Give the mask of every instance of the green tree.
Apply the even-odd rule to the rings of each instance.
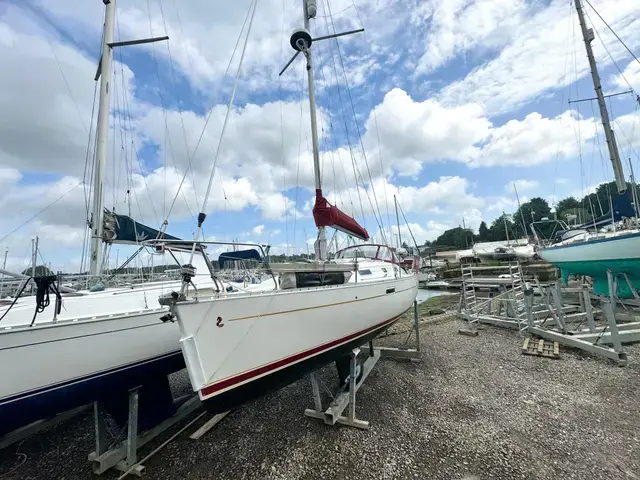
[[[482,221],[479,227],[479,229],[478,238],[480,242],[486,241],[487,238],[489,233],[489,229],[484,221]]]
[[[578,200],[571,196],[563,199],[558,202],[555,208],[557,213],[558,217],[562,217],[565,212],[569,210],[573,210],[578,208],[582,208],[582,204]]]
[[[503,214],[493,220],[490,228],[489,226],[488,232],[485,238],[485,241],[502,241],[507,240],[507,231],[508,233],[508,238],[512,239],[516,237],[516,231],[515,226],[509,215],[503,213]]]
[[[462,249],[469,248],[473,242],[474,236],[473,232],[469,229],[464,229],[461,227],[458,227],[444,231],[433,243],[433,245],[440,248],[437,250],[448,249]]]
[[[523,203],[516,211],[513,216],[514,220],[519,227],[518,229],[530,234],[530,224],[534,221],[539,221],[545,218],[551,219],[551,210],[546,200],[540,197],[534,197],[528,202]],[[536,227],[539,233],[547,239],[546,235],[550,234],[554,227],[554,225],[550,223],[548,224],[543,224]]]

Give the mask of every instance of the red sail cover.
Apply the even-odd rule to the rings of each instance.
[[[313,215],[317,227],[331,227],[358,238],[365,241],[369,239],[368,231],[358,224],[356,220],[341,211],[336,207],[332,205],[323,197],[321,189],[316,189],[316,200],[313,209]]]

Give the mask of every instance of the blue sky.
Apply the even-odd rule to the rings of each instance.
[[[378,1],[318,0],[318,17],[310,23],[315,36],[365,26],[366,34],[313,44],[325,194],[363,223],[378,240],[393,227],[393,194],[398,198],[419,243],[464,222],[473,228],[517,207],[511,183],[517,182],[521,197],[542,196],[551,202],[570,194],[581,195],[612,176],[595,103],[568,104],[568,100],[594,96],[576,14],[568,0],[531,1],[523,0]],[[214,159],[243,40],[224,75],[251,2],[142,0],[118,3],[115,37],[120,40],[168,34],[169,42],[115,50],[112,80],[109,150],[105,204],[155,227],[163,221],[175,196],[167,231],[178,236],[191,236]],[[0,5],[0,58],[4,72],[0,82],[0,249],[9,248],[8,265],[17,269],[28,261],[30,238],[39,234],[42,258],[57,269],[72,270],[80,266],[86,218],[85,186],[83,181],[104,10],[100,0],[25,3],[11,0]],[[233,109],[220,149],[205,229],[208,239],[269,242],[275,251],[300,252],[316,237],[310,210],[313,193],[310,133],[304,63],[300,57],[280,79],[277,73],[293,52],[288,43],[290,31],[302,25],[300,0],[260,0],[256,11]],[[640,67],[589,7],[585,9],[598,34],[593,44],[606,93],[640,89]],[[639,172],[640,120],[631,94],[609,100],[621,153]],[[633,0],[591,1],[632,51],[640,52],[640,4]],[[371,211],[376,199],[382,214],[381,225]],[[177,188],[191,161],[181,192]]]

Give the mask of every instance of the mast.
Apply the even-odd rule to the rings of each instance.
[[[311,42],[307,43],[305,39],[301,41],[304,43],[303,52],[307,61],[306,72],[307,70],[311,129],[314,171],[316,197],[322,190],[320,169],[319,150],[319,146],[317,130],[316,101],[315,97],[314,78],[311,46]],[[321,261],[327,259],[326,227],[322,226],[318,226],[318,236],[315,245],[316,258]],[[304,28],[308,33],[310,28],[310,19],[316,17],[317,6],[315,0],[303,0],[303,6]]]
[[[503,210],[503,219],[505,230],[506,238],[507,242],[507,246],[509,246],[509,235],[507,225],[507,220],[505,212]]]
[[[400,225],[398,213],[398,206],[397,202],[396,195],[394,195],[394,199],[396,218],[397,222],[398,234],[398,248],[400,249],[402,246],[401,234],[400,229]]]
[[[610,121],[604,97],[595,59],[592,51],[591,42],[595,39],[593,29],[587,28],[586,24],[581,0],[575,0],[575,4],[591,70],[591,74],[596,94],[602,122],[610,158],[613,167],[618,193],[622,194],[626,192],[627,188],[623,167],[619,156],[618,149],[615,137]]]
[[[316,0],[302,0],[303,6],[304,28],[294,30],[290,39],[290,44],[296,52],[281,71],[281,76],[301,52],[305,56],[308,81],[310,115],[314,170],[316,200],[313,210],[314,219],[318,230],[318,236],[314,248],[317,260],[322,261],[327,259],[326,227],[330,226],[366,241],[370,238],[368,232],[352,218],[340,211],[334,206],[330,205],[323,196],[322,191],[317,127],[316,106],[314,83],[313,65],[311,47],[314,41],[331,39],[364,31],[364,29],[359,29],[313,38],[309,32],[310,18],[315,18],[317,11],[317,5]]]
[[[102,245],[104,202],[104,182],[107,151],[109,112],[109,92],[113,52],[111,45],[113,43],[116,0],[102,0],[105,4],[105,15],[101,62],[99,68],[101,76],[100,81],[100,89],[99,106],[96,133],[96,158],[94,170],[93,189],[93,206],[90,224],[91,228],[90,259],[90,277],[101,275],[102,261]]]

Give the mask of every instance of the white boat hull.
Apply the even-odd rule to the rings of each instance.
[[[219,411],[244,402],[252,393],[245,389],[244,395],[234,395],[234,391],[261,380],[264,388],[270,388],[269,376],[277,376],[286,370],[288,379],[275,381],[276,388],[296,379],[305,373],[336,359],[330,352],[339,352],[341,347],[359,344],[393,323],[397,318],[411,307],[417,295],[417,276],[410,275],[375,281],[247,295],[248,294],[222,296],[176,303],[176,311],[182,334],[181,344],[193,388],[211,411]],[[318,363],[312,360],[320,357],[324,360]]]
[[[54,322],[54,304],[37,315],[33,326],[29,326],[35,311],[34,297],[20,297],[0,323],[0,435],[31,422],[92,401],[107,394],[139,385],[142,380],[162,376],[185,367],[179,346],[180,331],[175,323],[163,323],[159,318],[168,313],[168,309],[159,305],[157,300],[160,295],[180,289],[180,281],[114,289],[63,298],[63,309]],[[211,281],[207,274],[198,282],[202,288]],[[0,317],[7,311],[8,305],[0,308]]]

